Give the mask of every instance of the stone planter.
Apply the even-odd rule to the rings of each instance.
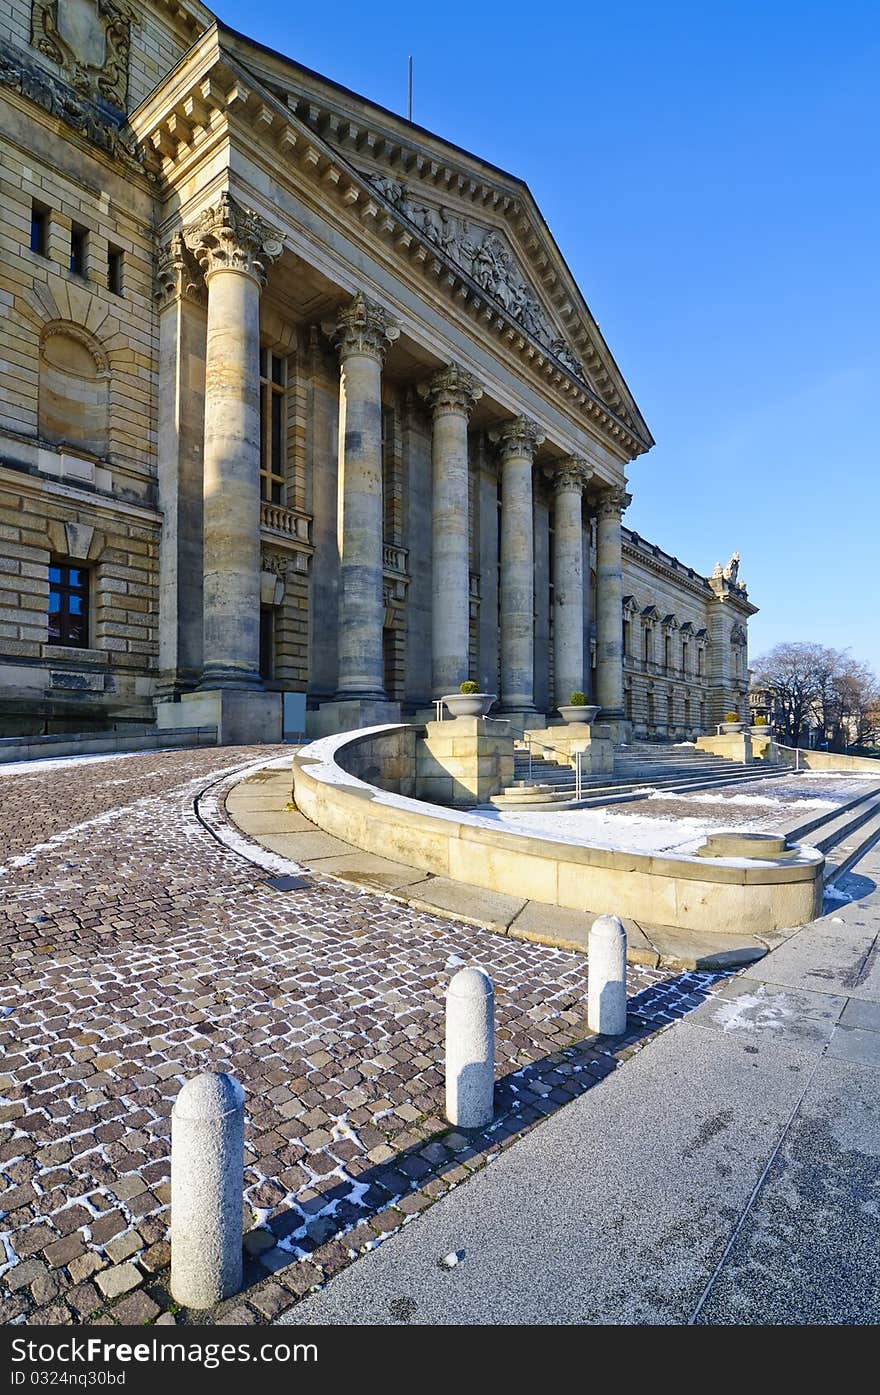
[[[752,737],[765,738],[770,738],[771,734],[770,727],[765,725],[750,725],[748,729]]]
[[[478,693],[465,694],[457,693],[443,695],[442,699],[452,718],[463,717],[481,717],[487,715],[496,700],[496,694]]]
[[[576,723],[591,725],[600,710],[600,706],[583,705],[560,705],[557,710],[567,724]]]
[[[740,733],[744,730],[745,722],[721,722],[721,731],[726,734],[733,733]]]

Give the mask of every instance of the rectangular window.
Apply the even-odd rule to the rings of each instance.
[[[121,296],[123,295],[123,278],[124,254],[122,250],[111,245],[108,249],[108,258],[107,277],[108,289],[111,293]]]
[[[42,204],[33,201],[31,213],[30,240],[30,250],[44,257],[48,255],[48,238],[49,210]]]
[[[264,348],[260,354],[261,457],[260,472],[261,498],[264,502],[281,505],[284,501],[286,451],[287,367],[286,360]]]
[[[86,265],[88,230],[73,222],[71,229],[69,271],[84,277],[86,273]]]
[[[273,678],[274,656],[274,610],[269,607],[261,607],[260,614],[260,676],[265,680]]]
[[[89,647],[89,571],[81,566],[64,563],[52,563],[49,568],[49,623],[48,642],[52,644],[85,648]]]

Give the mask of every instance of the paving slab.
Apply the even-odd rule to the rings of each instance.
[[[761,958],[767,953],[767,944],[748,937],[734,938],[729,935],[715,935],[659,925],[642,924],[643,931],[660,962],[671,967],[706,970],[734,968]]]
[[[310,864],[313,859],[325,858],[350,853],[351,845],[331,835],[314,829],[313,824],[310,830],[285,834],[271,834],[261,835],[259,840],[261,845],[282,856],[297,862]]]
[[[440,909],[472,924],[479,924],[498,931],[505,931],[526,905],[525,899],[489,891],[444,877],[430,877],[414,883],[407,888],[407,904],[421,910]]]
[[[588,949],[589,931],[597,913],[576,911],[529,900],[510,925],[509,935],[536,943],[559,946],[584,952]],[[627,919],[623,921],[627,934],[627,953],[631,962],[657,965],[658,954],[641,928],[635,921]]]
[[[855,1027],[874,1032],[880,1032],[880,1003],[854,999],[850,999],[847,1003],[841,1016],[839,1026],[844,1027]]]
[[[310,866],[312,870],[329,874],[357,884],[382,890],[393,890],[403,888],[424,881],[423,870],[366,852],[351,849],[345,853],[335,856],[311,859]]]
[[[760,1177],[768,1155],[802,1093],[812,1060],[803,1051],[765,1041],[757,1051],[751,1042],[694,1027],[690,1017],[662,1035],[599,1086],[560,1111],[467,1182],[286,1315],[283,1324],[392,1324],[405,1298],[413,1322],[431,1324],[684,1323],[690,1318],[724,1251],[731,1230]],[[447,1272],[437,1262],[452,1251],[464,1252],[461,1262]]]
[[[258,809],[237,805],[226,810],[235,824],[251,837],[261,837],[265,834],[279,834],[309,832],[314,832],[317,828],[305,816],[297,811],[283,809]]]
[[[834,1030],[829,1042],[827,1055],[831,1058],[842,1060],[869,1067],[880,1068],[880,1035],[875,1031],[841,1025]]]
[[[723,992],[713,1001],[702,1004],[691,1016],[691,1021],[700,1028],[748,1041],[771,1041],[795,1047],[817,1057],[825,1051],[845,1003],[845,999],[756,983],[746,979],[726,996]]]
[[[880,1247],[877,1243],[877,1214],[880,1171],[880,1097],[877,1071],[826,1058],[819,1063],[799,1111],[770,1166],[765,1182],[699,1315],[700,1324],[877,1324],[880,1319]]]

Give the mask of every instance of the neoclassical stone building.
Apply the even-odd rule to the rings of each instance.
[[[689,735],[746,703],[748,599],[733,562],[707,579],[624,528],[628,463],[653,445],[647,426],[525,183],[229,29],[189,0],[8,0],[0,40],[1,403],[0,407],[0,730],[9,734],[145,721],[167,726],[219,725],[224,740],[280,736],[284,695],[295,726],[322,731],[431,710],[432,700],[471,676],[521,724],[533,724],[577,689],[587,692],[619,734]]]

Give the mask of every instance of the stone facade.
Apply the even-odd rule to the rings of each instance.
[[[404,714],[432,714],[432,700],[472,676],[518,725],[539,725],[577,687],[594,699],[617,735],[690,736],[746,701],[746,623],[753,609],[731,566],[704,578],[623,528],[628,464],[654,442],[524,183],[229,30],[192,0],[6,0],[0,46],[0,309],[3,350],[0,362],[0,732],[20,734],[142,722],[183,726],[194,709],[256,714],[261,737],[272,731],[284,691],[306,692],[314,731]],[[75,605],[83,624],[58,625]]]

